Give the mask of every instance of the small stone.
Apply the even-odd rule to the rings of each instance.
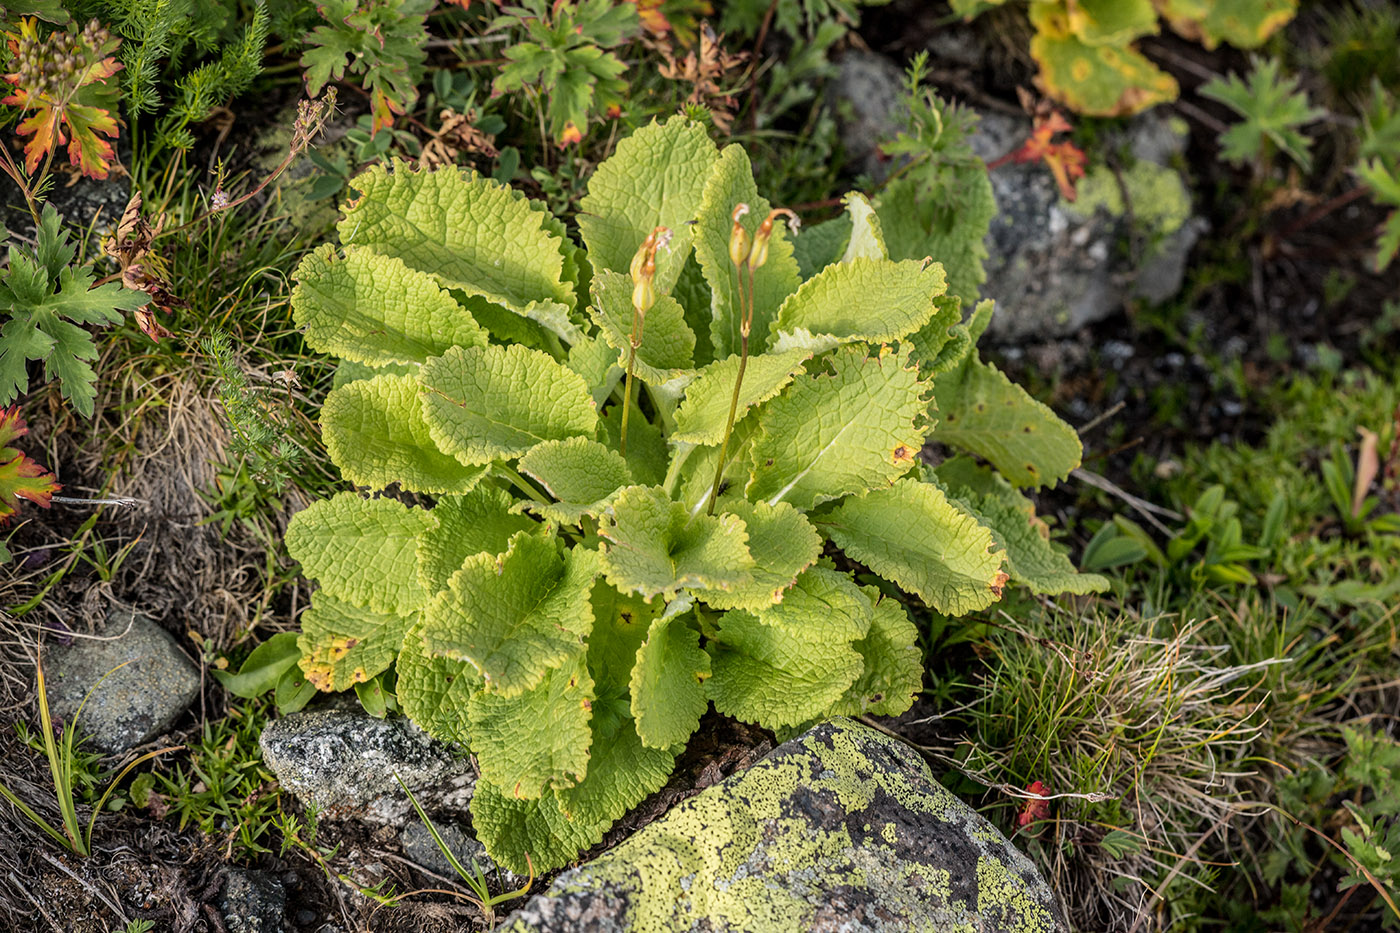
[[[547,891],[532,898],[497,929],[514,933],[644,933],[698,930],[763,930],[772,933],[880,933],[909,930],[975,930],[985,933],[1051,933],[1068,929],[1056,899],[1032,862],[985,819],[935,781],[925,763],[909,746],[848,719],[836,719],[780,746],[756,765],[690,798],[597,860],[559,875]]]
[[[435,820],[434,825],[442,839],[459,863],[470,873],[475,868],[490,878],[498,873],[505,884],[511,886],[523,881],[513,873],[496,865],[485,850],[485,846],[459,825]],[[455,871],[422,821],[413,821],[406,824],[399,834],[399,841],[406,857],[429,871],[451,878],[457,877]]]
[[[165,733],[198,696],[200,685],[199,670],[180,650],[174,638],[152,620],[132,610],[118,608],[109,613],[100,639],[77,638],[70,646],[50,645],[44,650],[44,668],[49,705],[56,720],[67,721],[82,708],[79,726],[95,748],[116,755]]]
[[[316,912],[309,909],[304,908],[297,911],[294,918],[294,923],[300,927],[307,927],[316,922],[318,916]]]
[[[402,779],[425,806],[438,806],[446,796],[463,806],[474,784],[469,761],[454,754],[451,748],[432,739],[402,716],[377,720],[361,710],[344,709],[294,713],[270,723],[259,738],[264,760],[282,785],[306,805],[333,819],[353,816],[371,824],[392,825],[407,820],[413,811],[395,776]]]
[[[286,896],[282,885],[271,873],[250,870],[228,869],[219,905],[228,933],[283,933]]]

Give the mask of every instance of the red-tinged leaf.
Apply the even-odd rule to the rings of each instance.
[[[571,144],[575,144],[581,142],[583,135],[581,130],[575,122],[571,121],[567,121],[564,125],[563,131],[560,135],[558,144],[561,149]]]
[[[107,177],[114,154],[111,145],[96,134],[116,137],[119,125],[107,109],[79,102],[78,97],[81,89],[106,80],[122,69],[114,57],[94,60],[81,71],[62,107],[49,91],[35,96],[19,85],[20,73],[7,74],[4,80],[16,86],[14,92],[0,102],[34,112],[15,129],[19,136],[33,135],[25,147],[26,172],[35,173],[45,156],[67,143],[70,163],[87,176],[100,179]]]
[[[1024,800],[1021,811],[1018,815],[1017,826],[1023,828],[1050,817],[1050,801],[1042,798],[1048,794],[1048,788],[1039,781],[1035,781],[1026,787],[1027,792],[1037,796],[1033,798]]]
[[[10,444],[27,433],[28,428],[16,405],[0,411],[0,525],[4,525],[19,507],[21,497],[45,508],[49,507],[51,496],[62,488],[52,473]]]
[[[1072,125],[1047,101],[1034,102],[1031,96],[1022,91],[1022,103],[1033,118],[1032,132],[1023,145],[989,164],[987,168],[992,169],[1008,162],[1020,164],[1043,161],[1051,171],[1062,195],[1069,201],[1075,201],[1077,194],[1075,182],[1084,175],[1087,162],[1087,155],[1070,141],[1054,142],[1054,136],[1072,131]]]
[[[73,134],[68,149],[70,163],[78,167],[83,174],[95,178],[107,178],[114,152],[110,143],[95,134],[100,133],[115,138],[118,131],[117,122],[106,109],[90,106],[74,104],[65,109],[65,121]]]
[[[375,87],[372,93],[371,99],[373,119],[371,130],[372,136],[380,130],[392,127],[396,114],[401,114],[405,111],[402,105],[388,96],[381,88]]]

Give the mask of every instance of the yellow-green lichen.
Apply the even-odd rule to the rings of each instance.
[[[1047,908],[1030,897],[1022,880],[1008,868],[1006,864],[996,859],[984,856],[978,859],[977,871],[978,911],[985,916],[999,911],[1001,919],[1019,921],[1016,927],[1009,929],[1007,933],[1050,933],[1056,928],[1054,917]]]
[[[1114,216],[1123,216],[1131,202],[1133,221],[1138,228],[1154,238],[1167,236],[1178,230],[1191,216],[1190,196],[1180,175],[1174,170],[1141,159],[1126,170],[1116,174],[1106,166],[1097,166],[1078,182],[1076,202],[1064,206],[1079,216],[1087,217],[1101,207]],[[1128,203],[1123,199],[1126,188]]]
[[[895,845],[898,839],[897,829],[894,823],[890,822],[886,822],[883,826],[881,832],[882,837],[891,845]]]

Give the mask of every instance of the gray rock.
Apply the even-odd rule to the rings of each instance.
[[[106,179],[94,179],[70,175],[60,162],[66,162],[66,148],[55,157],[55,183],[48,192],[47,203],[52,204],[71,232],[87,230],[91,225],[99,239],[114,230],[131,195],[131,180],[124,168],[114,167]],[[23,195],[7,175],[0,173],[0,219],[10,231],[26,239],[32,238],[35,230],[32,217],[25,206]],[[130,157],[123,144],[119,149],[124,160]]]
[[[837,114],[841,141],[853,167],[881,182],[892,169],[892,163],[878,151],[880,143],[894,138],[904,127],[906,119],[904,73],[898,65],[880,55],[854,49],[845,53],[838,64],[835,78],[827,86],[827,101]]]
[[[910,747],[848,719],[837,719],[784,744],[753,767],[693,797],[594,862],[561,874],[546,892],[533,898],[499,928],[517,933],[716,931],[954,931],[1038,933],[1068,929],[1056,900],[1032,863],[989,823],[935,781],[926,765]]]
[[[515,887],[522,883],[525,879],[508,870],[497,865],[486,852],[485,846],[467,831],[455,823],[434,820],[434,824],[443,840],[461,865],[471,873],[474,866],[489,878],[498,877],[508,887]],[[451,878],[457,877],[455,871],[433,839],[426,826],[414,815],[399,833],[399,841],[406,857],[429,871]]]
[[[82,710],[78,725],[95,747],[109,753],[119,753],[153,739],[168,730],[199,694],[200,672],[180,650],[173,637],[148,618],[129,609],[115,609],[108,615],[101,639],[76,639],[71,646],[49,645],[43,653],[49,704],[54,717],[66,721],[76,714],[86,695],[92,693]]]
[[[283,933],[286,901],[286,893],[280,881],[271,873],[229,868],[218,904],[228,933]]]
[[[1135,161],[1118,175],[1104,165],[1095,166],[1079,184],[1079,198],[1072,204],[1061,196],[1050,172],[1042,164],[1002,165],[990,174],[999,209],[988,233],[985,296],[999,300],[989,331],[990,338],[1008,342],[1069,336],[1086,325],[1104,319],[1134,297],[1161,303],[1179,292],[1189,251],[1206,227],[1202,220],[1192,215],[1189,193],[1171,162],[1184,151],[1185,133],[1178,121],[1148,113],[1129,122],[1123,131],[1108,134],[1102,151],[1128,151]],[[1030,118],[987,112],[971,142],[979,156],[990,162],[1019,146],[1031,130]]]
[[[426,807],[465,808],[474,787],[469,760],[455,756],[450,747],[435,741],[403,717],[376,719],[361,710],[325,710],[295,713],[272,722],[259,737],[263,758],[284,788],[295,794],[304,804],[333,819],[353,817],[372,824],[390,825],[406,821],[413,810],[394,776],[400,777]]]

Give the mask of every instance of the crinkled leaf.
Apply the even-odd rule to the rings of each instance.
[[[663,482],[670,460],[670,451],[659,426],[648,419],[634,415],[629,418],[628,427],[627,462],[635,480],[640,483],[656,485]],[[614,403],[607,411],[601,420],[602,429],[598,438],[611,449],[620,452],[622,406]]]
[[[955,296],[942,296],[935,300],[940,309],[929,323],[909,337],[912,350],[911,356],[917,362],[921,375],[927,378],[949,371],[962,361],[973,345],[966,326],[961,323],[961,299]]]
[[[370,379],[380,375],[416,375],[419,368],[418,364],[403,364],[393,363],[375,367],[348,360],[341,360],[336,368],[332,383],[332,390],[352,382]]]
[[[673,232],[669,249],[657,252],[654,284],[659,295],[670,294],[691,251],[692,223],[700,208],[705,183],[719,155],[702,124],[677,116],[663,123],[651,122],[620,142],[612,156],[603,162],[588,182],[588,193],[579,204],[578,224],[595,271],[628,272],[633,255],[656,226],[665,226]]]
[[[574,657],[546,673],[541,681],[529,691],[508,697],[481,690],[470,699],[467,709],[473,748],[482,778],[517,798],[539,798],[546,790],[571,786],[580,780],[589,768],[590,719],[594,685],[584,663],[584,652],[579,648]]]
[[[542,352],[515,345],[491,347],[454,348],[424,364],[418,378],[425,392],[424,414],[432,437],[439,447],[465,464],[479,464],[520,456],[542,441],[594,434],[598,415],[583,378]]]
[[[304,574],[318,581],[326,595],[380,612],[406,614],[423,607],[429,595],[418,580],[416,550],[420,535],[437,525],[437,519],[427,510],[411,508],[389,498],[366,499],[353,492],[341,492],[328,499],[317,501],[294,516],[287,529],[286,543],[289,554],[302,565]]]
[[[646,639],[652,620],[661,615],[666,605],[657,599],[649,603],[637,594],[622,594],[602,579],[595,582],[591,598],[595,621],[589,638],[588,663],[599,697],[620,701],[624,709],[628,703],[629,686],[638,650]]]
[[[467,705],[472,695],[484,687],[484,679],[467,661],[430,656],[422,635],[423,625],[421,621],[406,633],[396,667],[396,694],[404,714],[435,738],[468,746],[471,739],[467,715]]]
[[[731,214],[739,203],[748,203],[751,212],[740,221],[752,237],[770,210],[770,203],[759,197],[749,158],[739,145],[725,147],[705,187],[695,231],[695,253],[712,292],[712,320],[710,334],[717,360],[740,351],[740,275],[728,256],[732,226]],[[800,281],[797,265],[784,223],[778,220],[774,227],[767,260],[754,274],[754,306],[750,339],[752,348],[766,346],[770,325],[783,301],[796,289]]]
[[[782,601],[756,613],[761,622],[799,639],[850,642],[865,636],[870,628],[872,612],[870,599],[856,584],[850,575],[825,566],[816,566],[807,570],[798,577],[795,585],[783,595]]]
[[[511,871],[523,875],[532,868],[538,874],[567,864],[581,851],[601,840],[606,827],[569,821],[552,791],[537,799],[517,799],[490,782],[478,782],[471,804],[473,830],[494,861]]]
[[[548,214],[500,185],[473,172],[450,167],[419,171],[398,159],[376,165],[352,179],[351,184],[362,196],[346,205],[338,229],[342,245],[354,245],[400,259],[410,267],[436,276],[443,286],[488,299],[524,315],[533,303],[574,305],[572,285],[563,279],[564,261],[561,241],[552,231]]]
[[[785,593],[817,559],[822,549],[822,538],[802,513],[785,501],[772,506],[765,502],[753,503],[740,499],[723,500],[722,510],[743,518],[748,535],[748,547],[756,563],[750,572],[751,580],[728,591],[716,591],[705,594],[706,602],[718,609],[744,609],[758,611],[786,599]]]
[[[421,363],[453,346],[485,346],[488,335],[467,310],[428,273],[410,268],[397,258],[357,248],[347,248],[342,257],[328,244],[305,257],[295,273],[298,283],[290,301],[295,322],[305,329],[306,343],[314,349],[375,367],[393,363]]]
[[[891,260],[902,260],[931,258],[944,267],[949,293],[970,302],[977,298],[979,289],[986,278],[983,264],[988,255],[985,239],[998,208],[985,164],[968,152],[969,162],[948,167],[942,198],[922,193],[914,179],[898,179],[890,183],[875,203]]]
[[[350,382],[330,392],[323,405],[320,418],[328,455],[349,482],[379,490],[397,482],[404,490],[437,494],[470,492],[487,472],[487,467],[467,466],[440,450],[424,417],[424,404],[416,375],[385,375]]]
[[[901,479],[890,487],[847,499],[819,521],[829,536],[849,556],[946,615],[960,615],[983,609],[1000,599],[1008,575],[1002,570],[1004,553],[995,548],[993,536],[977,519],[951,502],[937,486],[912,479]]]
[[[646,642],[637,650],[635,666],[631,674],[631,709],[642,744],[652,749],[665,749],[685,743],[695,730],[708,705],[703,686],[711,671],[710,657],[699,645],[699,633],[688,624],[685,616],[658,618],[651,623]]]
[[[624,372],[618,363],[618,352],[601,335],[582,339],[570,347],[566,365],[581,376],[589,387],[596,407],[600,409],[613,392]]]
[[[424,639],[432,655],[468,660],[482,673],[489,691],[504,696],[516,696],[536,686],[550,668],[558,667],[576,654],[593,624],[589,595],[597,569],[597,553],[581,548],[572,549],[566,558],[560,556],[556,539],[519,532],[504,555],[478,554],[465,559],[460,570],[450,579],[448,589],[438,594],[425,609]]]
[[[322,590],[313,594],[311,607],[300,617],[301,631],[297,644],[301,653],[300,666],[307,679],[321,691],[336,692],[367,681],[388,669],[398,655],[406,633],[418,618],[417,613],[374,612],[328,596]]]
[[[416,550],[419,580],[428,593],[435,593],[447,587],[449,579],[460,568],[466,558],[478,554],[499,555],[507,550],[515,533],[537,531],[541,526],[531,518],[511,511],[512,496],[493,485],[484,482],[465,495],[440,497],[431,514],[438,520],[437,527],[427,530],[420,536]]]
[[[858,256],[846,261],[830,265],[802,284],[781,306],[768,341],[774,350],[802,347],[819,352],[850,341],[885,343],[901,338],[923,327],[940,309],[933,300],[947,289],[942,266],[913,261],[895,262]],[[945,327],[956,321],[946,320]]]
[[[747,546],[748,537],[742,520],[735,516],[691,515],[683,504],[672,500],[658,487],[633,486],[623,490],[614,503],[612,518],[599,532],[607,540],[602,551],[603,573],[608,581],[623,592],[638,592],[649,599],[659,594],[670,600],[683,588],[725,590],[747,582],[754,563]]]
[[[685,321],[684,311],[674,299],[661,294],[646,315],[633,367],[634,374],[649,384],[660,385],[681,377],[693,367],[695,336]],[[593,301],[589,312],[604,338],[617,352],[617,365],[625,369],[629,355],[634,311],[631,299],[633,284],[626,274],[605,270],[595,274],[592,284]]]
[[[910,469],[926,435],[924,391],[926,387],[910,363],[908,349],[866,357],[864,347],[849,346],[838,349],[830,359],[834,373],[799,376],[785,392],[761,409],[758,418],[759,435],[752,448],[753,477],[746,492],[749,497],[771,502],[787,501],[804,510],[839,496],[888,484]]]
[[[690,444],[716,445],[722,442],[740,361],[735,355],[706,366],[686,388],[684,399],[676,412],[676,428],[671,440]],[[802,370],[804,362],[813,355],[808,349],[797,349],[779,353],[755,354],[748,359],[735,413],[735,423],[742,421],[752,408],[776,396]]]
[[[975,453],[991,462],[1014,486],[1035,488],[1060,482],[1081,463],[1082,449],[1077,432],[992,365],[981,362],[973,351],[954,369],[933,379],[933,396],[940,420],[932,436],[933,440]]]
[[[591,754],[585,779],[576,786],[559,790],[556,795],[560,809],[574,824],[587,828],[595,843],[613,823],[650,795],[663,787],[670,776],[674,763],[674,754],[669,750],[644,747],[630,717],[594,715]]]
[[[523,506],[554,521],[566,524],[577,524],[583,515],[597,516],[620,488],[632,484],[632,476],[626,462],[619,453],[596,441],[586,438],[577,437],[561,441],[546,441],[531,449],[520,461],[520,470],[540,483],[557,502],[546,504],[525,502]]]
[[[844,715],[853,717],[867,715],[896,716],[908,710],[922,685],[924,665],[918,643],[918,631],[909,619],[904,607],[895,599],[881,596],[877,588],[866,588],[867,597],[874,602],[871,624],[868,633],[853,645],[864,661],[864,669],[856,681],[827,713],[828,716]]]
[[[796,725],[818,716],[840,698],[862,672],[862,658],[848,643],[795,637],[789,632],[765,625],[749,612],[737,610],[724,614],[715,637],[707,646],[712,659],[713,676],[705,683],[706,692],[719,712],[770,728]]]

